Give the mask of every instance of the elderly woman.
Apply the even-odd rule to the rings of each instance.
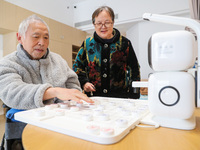
[[[113,28],[114,24],[114,18],[115,18],[113,10],[107,6],[102,6],[94,11],[92,16],[92,20],[95,30],[93,37],[87,38],[83,43],[78,53],[73,65],[73,69],[77,74],[82,87],[88,96],[102,96],[109,97],[132,98],[137,99],[140,95],[139,90],[133,90],[132,85],[132,81],[140,81],[140,71],[138,62],[130,40],[121,35],[117,29]]]

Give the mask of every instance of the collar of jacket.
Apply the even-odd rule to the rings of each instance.
[[[118,41],[120,37],[120,33],[117,29],[113,28],[113,33],[114,35],[112,39],[108,40],[102,39],[102,38],[98,36],[96,32],[94,32],[94,36],[93,34],[94,37],[94,40],[99,43],[105,44],[105,43],[109,44],[114,43]]]
[[[31,58],[30,54],[26,51],[20,43],[17,45],[17,51],[20,53],[24,53],[30,60]],[[49,53],[49,49],[47,47],[47,51],[45,55],[41,57],[43,58],[40,59],[46,59]]]

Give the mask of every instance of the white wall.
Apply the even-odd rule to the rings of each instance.
[[[23,8],[42,15],[60,22],[66,24],[70,26],[73,26],[73,11],[74,9],[72,4],[67,1],[63,0],[4,0],[6,1],[16,5]]]
[[[141,73],[141,78],[144,79],[148,79],[148,75],[154,71],[149,67],[148,60],[148,42],[153,33],[160,32],[178,30],[184,30],[185,27],[181,26],[167,24],[154,22],[142,21],[140,22],[128,30],[126,34],[127,38],[129,38],[131,41],[134,48],[140,65]],[[187,17],[189,16],[184,16]]]
[[[133,22],[139,20],[137,19],[142,20],[142,16],[143,14],[148,12],[149,13],[168,14],[172,14],[177,13],[183,11],[189,10],[189,5],[188,0],[114,0],[116,1],[110,0],[86,0],[88,1],[84,1],[77,4],[77,8],[74,11],[74,23],[82,22],[84,21],[91,20],[92,13],[93,13],[95,9],[99,7],[99,6],[106,5],[110,6],[114,10],[115,14],[118,14],[118,19],[115,20],[115,24],[121,24],[129,22]],[[78,28],[86,31],[90,29],[93,28],[92,24],[90,25],[86,25]]]

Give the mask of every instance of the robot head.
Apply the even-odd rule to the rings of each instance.
[[[194,65],[196,56],[195,55],[195,38],[192,33],[191,33],[187,31],[172,31],[168,32],[162,32],[153,34],[149,41],[148,48],[148,59],[150,67],[155,71],[178,71],[185,70],[193,66]]]

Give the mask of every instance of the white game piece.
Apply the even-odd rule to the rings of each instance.
[[[79,111],[79,107],[75,106],[72,106],[71,108],[70,106],[70,110],[74,112]]]
[[[92,134],[100,134],[100,127],[96,125],[90,125],[86,127],[87,131]]]
[[[67,109],[69,105],[68,103],[59,103],[60,108],[65,109]]]
[[[60,106],[57,104],[49,104],[54,108],[58,108]]]
[[[145,106],[140,106],[138,109],[139,110],[144,111],[149,107]]]
[[[105,105],[97,105],[97,109],[104,110],[105,109]]]
[[[110,119],[108,114],[105,114],[103,113],[98,116],[99,121],[108,121]]]
[[[83,107],[83,104],[81,103],[77,103],[76,106],[79,107]]]
[[[89,108],[93,108],[92,109],[97,107],[97,105],[93,104],[89,104]]]
[[[88,121],[92,121],[93,120],[93,116],[90,114],[83,114],[82,117],[83,120]]]
[[[102,135],[109,136],[114,135],[114,129],[113,128],[103,127],[104,128],[100,128],[102,129],[100,130]]]
[[[65,111],[61,109],[56,109],[55,112],[56,112],[56,116],[61,116],[65,115]]]
[[[127,126],[128,125],[128,121],[125,119],[117,119],[116,121],[116,125],[119,127],[123,128]]]
[[[135,110],[136,111],[134,111],[131,113],[133,118],[137,118],[141,115],[140,114],[139,112]]]
[[[46,105],[45,108],[47,110],[52,110],[54,108],[53,105]]]
[[[109,106],[116,106],[116,102],[109,102]]]
[[[92,112],[94,112],[94,116],[98,116],[102,114],[103,114],[103,110],[99,109],[96,109]]]
[[[138,114],[139,112],[142,116],[143,113],[145,113],[146,109],[145,107],[140,107],[138,109],[137,107]]]
[[[127,116],[131,115],[131,111],[129,110],[122,110],[122,116]]]
[[[134,107],[135,106],[135,102],[129,101],[128,101],[125,103],[126,107]]]
[[[125,109],[123,108],[125,107],[119,106],[115,109],[118,111],[123,111]]]
[[[40,110],[35,110],[35,115],[36,117],[40,117],[45,116],[45,110],[44,110],[38,109]]]
[[[102,103],[98,100],[94,100],[94,104],[96,105],[100,105]]]
[[[72,100],[68,102],[70,103],[69,104],[72,106],[76,105],[77,103],[77,102]]]

